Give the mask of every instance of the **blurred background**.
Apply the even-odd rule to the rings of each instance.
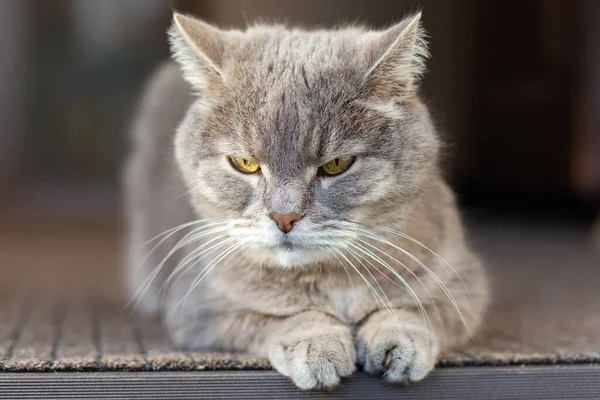
[[[422,8],[424,25],[430,36],[431,59],[422,90],[448,146],[444,163],[468,220],[479,226],[490,221],[516,221],[517,225],[552,226],[552,232],[577,231],[577,240],[587,240],[600,203],[600,0],[444,0],[306,0],[302,1],[262,0],[0,0],[0,261],[24,268],[44,268],[51,256],[63,260],[116,264],[118,258],[120,209],[119,172],[128,145],[127,131],[143,85],[155,65],[169,56],[165,33],[173,9],[192,14],[223,27],[241,27],[257,18],[307,26],[329,26],[346,21],[356,21],[380,28],[401,19],[405,13]],[[502,234],[503,224],[492,226]]]

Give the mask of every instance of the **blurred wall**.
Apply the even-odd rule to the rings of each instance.
[[[19,178],[19,169],[20,153],[23,144],[22,139],[26,133],[26,92],[28,88],[26,83],[28,66],[27,62],[29,47],[29,22],[27,18],[28,4],[21,0],[1,0],[0,5],[0,202],[4,196],[10,184]]]
[[[574,161],[571,172],[579,193],[588,196],[592,194],[600,195],[600,0],[583,0],[581,4],[581,22],[578,28],[581,38],[578,66],[573,73],[580,77],[576,89],[577,99],[573,109],[573,129],[580,134],[572,136],[573,144]]]

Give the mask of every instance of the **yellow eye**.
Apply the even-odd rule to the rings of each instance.
[[[231,156],[230,159],[232,165],[237,169],[242,172],[247,173],[255,173],[260,170],[260,166],[256,163],[252,161],[239,157]]]
[[[324,164],[320,168],[322,174],[330,176],[338,175],[346,171],[350,167],[354,160],[354,158],[348,158],[338,157]]]

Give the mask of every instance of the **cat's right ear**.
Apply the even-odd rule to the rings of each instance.
[[[169,30],[170,45],[173,58],[180,64],[184,77],[192,86],[196,90],[202,91],[211,90],[217,90],[224,83],[224,77],[221,71],[221,65],[223,57],[225,35],[222,31],[204,22],[182,14],[174,13],[172,25]]]
[[[409,17],[392,27],[375,35],[375,40],[371,42],[369,47],[371,66],[367,73],[365,78],[368,83],[371,95],[382,100],[388,100],[393,98],[408,99],[413,96],[419,79],[425,68],[425,60],[428,56],[424,33],[420,23],[421,14],[419,13],[413,16]]]

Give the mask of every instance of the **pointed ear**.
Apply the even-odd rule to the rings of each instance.
[[[221,69],[224,48],[225,34],[218,29],[206,23],[191,17],[180,14],[174,12],[172,25],[169,30],[169,34],[172,56],[180,65],[185,79],[197,90],[218,89],[223,83],[224,78]]]
[[[424,33],[420,25],[421,14],[419,13],[414,16],[405,19],[394,26],[382,32],[371,42],[372,48],[370,56],[371,66],[365,77],[369,90],[370,95],[385,101],[394,98],[402,98],[407,99],[414,95],[418,81],[425,69],[425,60],[428,56]]]

